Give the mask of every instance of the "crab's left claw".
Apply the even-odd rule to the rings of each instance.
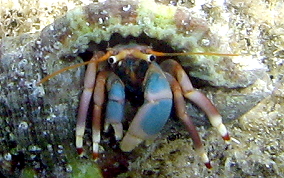
[[[146,76],[144,80],[144,99],[145,97],[144,103],[138,111],[135,116],[130,126],[128,131],[124,137],[121,143],[121,150],[127,152],[131,151],[140,143],[145,140],[153,140],[163,127],[168,119],[171,111],[172,105],[172,93],[168,82],[164,74],[160,68],[157,64],[153,62],[149,67]]]

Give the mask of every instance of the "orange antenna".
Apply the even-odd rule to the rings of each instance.
[[[95,63],[104,61],[108,59],[111,54],[111,53],[109,50],[107,53],[99,58],[96,58],[95,54],[90,61],[88,61],[77,64],[63,68],[45,77],[38,82],[37,85],[39,85],[47,81],[53,77],[67,70],[76,68],[82,66],[87,65],[91,63]]]
[[[204,52],[193,52],[177,53],[166,53],[154,51],[150,49],[147,52],[156,56],[179,56],[194,55],[201,55],[216,56],[239,56],[239,54],[224,54],[220,53]]]
[[[45,77],[36,84],[39,85],[47,81],[53,77],[67,70],[76,68],[82,66],[87,65],[91,63],[96,63],[107,60],[112,54],[112,51],[108,51],[106,54],[98,58],[94,55],[90,61],[88,61],[70,66],[63,68]],[[148,49],[147,52],[156,56],[177,56],[196,55],[200,55],[219,56],[239,56],[239,54],[226,54],[207,52],[195,52],[177,53],[166,53],[154,51],[152,49]]]

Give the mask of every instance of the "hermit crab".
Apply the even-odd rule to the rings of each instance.
[[[121,150],[125,152],[130,152],[138,145],[145,140],[154,140],[158,134],[166,123],[173,108],[176,114],[186,127],[193,141],[194,146],[207,168],[211,168],[210,162],[204,149],[198,133],[187,111],[185,99],[192,101],[194,103],[206,113],[212,125],[217,129],[224,140],[229,142],[230,138],[227,130],[222,122],[222,118],[216,108],[204,94],[194,89],[189,78],[186,73],[178,62],[172,59],[167,59],[158,64],[155,59],[160,56],[171,56],[199,54],[197,53],[164,53],[155,51],[149,46],[133,43],[118,45],[103,52],[96,52],[90,61],[67,67],[48,76],[41,80],[40,83],[44,82],[55,75],[69,69],[84,65],[88,65],[84,82],[84,90],[81,97],[76,128],[76,147],[79,154],[83,155],[83,138],[85,130],[87,114],[92,95],[94,102],[92,121],[92,127],[93,157],[97,158],[99,154],[99,145],[101,137],[102,111],[105,110],[104,130],[107,131],[110,125],[112,126],[114,131],[116,140],[122,140],[120,146]],[[135,102],[139,100],[143,101],[133,119],[126,134],[123,136],[124,107],[126,101]],[[202,55],[227,55],[225,54],[199,53]],[[135,99],[130,101],[130,96],[135,96]]]
[[[191,76],[206,80],[214,86],[220,86],[237,87],[247,85],[252,80],[244,80],[252,76],[258,76],[250,71],[242,71],[242,77],[235,77],[236,73],[227,71],[239,71],[238,63],[231,63],[230,54],[211,53],[219,47],[216,39],[204,22],[199,18],[194,17],[192,12],[188,8],[172,5],[167,5],[150,0],[145,1],[129,0],[107,0],[74,9],[44,29],[36,42],[36,47],[40,52],[37,57],[42,62],[46,62],[47,68],[51,68],[57,64],[49,63],[50,59],[73,59],[90,50],[92,55],[91,60],[85,59],[85,62],[64,68],[42,79],[39,83],[43,83],[52,77],[67,70],[81,66],[88,65],[85,75],[83,92],[80,101],[77,118],[76,131],[76,148],[79,155],[84,155],[83,144],[83,138],[85,131],[87,115],[90,116],[89,108],[93,108],[92,115],[92,150],[94,158],[98,158],[102,127],[107,131],[110,125],[113,129],[116,140],[121,140],[120,147],[122,151],[129,152],[145,140],[154,140],[169,118],[172,111],[183,122],[191,136],[195,149],[207,167],[211,169],[211,165],[195,127],[186,108],[186,100],[190,101],[204,111],[212,125],[216,128],[225,141],[229,141],[230,137],[226,128],[222,122],[222,118],[216,108],[206,96],[194,88],[187,74]],[[131,120],[128,129],[122,124],[125,119],[125,113],[130,105],[136,105],[137,109],[134,116]],[[183,67],[190,67],[190,70],[184,71]],[[93,107],[89,106],[94,103]]]

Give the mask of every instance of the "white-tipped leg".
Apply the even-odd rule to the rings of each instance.
[[[194,147],[196,151],[201,158],[203,162],[208,169],[211,169],[212,167],[209,159],[206,152],[205,151],[200,137],[193,123],[191,118],[188,114],[186,110],[186,103],[182,94],[181,88],[179,84],[175,78],[169,74],[167,74],[167,78],[170,84],[171,84],[171,88],[173,93],[175,106],[176,113],[179,118],[185,125],[189,133],[191,138],[192,138]]]
[[[93,158],[96,159],[98,158],[99,154],[98,149],[100,141],[101,122],[102,110],[103,105],[105,100],[105,86],[106,80],[110,72],[104,71],[98,73],[97,79],[95,87],[93,96],[94,102],[93,114],[92,123],[92,131],[93,151]]]
[[[82,156],[83,152],[83,137],[85,130],[86,119],[90,101],[92,94],[93,89],[91,88],[85,88],[81,97],[80,102],[79,110],[78,115],[76,127],[76,135],[75,133],[76,139],[76,148],[79,155]]]
[[[85,129],[83,126],[78,126],[77,124],[76,131],[76,148],[79,155],[80,156],[84,155],[83,154],[83,137]]]
[[[93,91],[93,89],[96,79],[97,65],[99,64],[95,63],[90,63],[87,68],[85,75],[84,84],[84,90],[80,99],[80,103],[78,112],[76,128],[76,132],[75,136],[76,142],[76,148],[79,155],[82,156],[83,154],[83,136],[85,131],[85,127],[87,114],[89,107],[90,102]],[[101,57],[95,54],[93,58],[90,60],[95,60]]]
[[[212,169],[212,167],[209,159],[204,149],[203,148],[203,147],[199,148],[196,148],[196,151],[197,153],[200,157],[202,161],[208,169]]]
[[[222,118],[221,116],[214,105],[211,102],[204,94],[198,91],[194,90],[184,94],[184,96],[193,102],[198,106],[205,112],[209,119],[209,120],[213,127],[215,127],[222,137],[227,143],[230,141],[230,137],[228,132],[225,126],[222,122]]]
[[[226,143],[230,143],[230,137],[228,132],[225,126],[222,122],[222,118],[219,114],[219,116],[216,116],[210,119],[211,123],[217,130],[225,141]]]
[[[93,129],[92,138],[93,146],[92,150],[93,148],[92,152],[93,150],[92,156],[93,154],[93,159],[97,159],[99,155],[99,151],[100,135],[100,131],[94,130]]]
[[[166,60],[168,61],[164,61],[161,65],[164,71],[165,71],[169,73],[174,77],[175,77],[178,82],[179,83],[182,90],[184,97],[190,100],[194,103],[204,111],[208,117],[211,123],[218,131],[221,135],[223,139],[227,142],[231,139],[228,132],[226,128],[222,122],[222,118],[217,109],[207,97],[202,93],[194,89],[190,80],[180,64],[173,60]]]

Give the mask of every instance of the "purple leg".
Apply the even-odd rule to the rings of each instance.
[[[182,92],[181,88],[179,84],[175,78],[169,74],[167,74],[167,78],[170,83],[174,98],[174,101],[176,113],[177,115],[180,119],[185,125],[193,141],[193,144],[196,151],[201,158],[204,163],[208,169],[211,169],[212,167],[210,163],[210,161],[204,149],[202,142],[194,124],[193,124],[192,120],[188,114],[186,108],[186,103],[182,94]]]
[[[101,120],[102,108],[105,101],[105,88],[106,80],[109,74],[109,72],[105,71],[101,71],[103,72],[99,72],[97,77],[95,87],[93,96],[94,102],[93,114],[92,119],[92,132],[93,152],[93,157],[94,159],[98,158],[98,152],[99,144],[101,136],[100,134],[101,128]]]
[[[124,104],[125,95],[124,92],[124,86],[121,80],[114,73],[106,71],[101,71],[103,72],[99,72],[97,77],[96,82],[93,98],[94,98],[94,106],[92,124],[92,130],[93,152],[93,158],[96,159],[99,155],[98,149],[101,137],[100,135],[101,129],[101,125],[102,107],[107,100],[106,112],[106,116],[105,125],[112,125],[114,129],[116,139],[121,139],[123,132],[122,124],[121,122],[123,118]],[[105,98],[106,92],[106,88],[108,93],[108,99]]]
[[[90,63],[87,68],[85,75],[84,84],[84,89],[80,99],[79,111],[78,112],[76,128],[76,148],[79,155],[82,155],[83,153],[83,137],[85,130],[86,119],[87,113],[89,107],[90,101],[93,91],[96,78],[97,69],[98,67],[98,63]],[[100,52],[99,54],[95,54],[91,60],[96,60],[103,55]]]
[[[206,96],[202,93],[194,89],[187,75],[180,64],[177,62],[173,60],[167,60],[162,63],[161,66],[163,70],[169,73],[175,78],[176,78],[181,87],[183,95],[194,103],[204,111],[208,117],[211,123],[218,131],[222,137],[225,141],[229,141],[230,137],[228,132],[226,128],[222,122],[222,118],[217,109]]]

